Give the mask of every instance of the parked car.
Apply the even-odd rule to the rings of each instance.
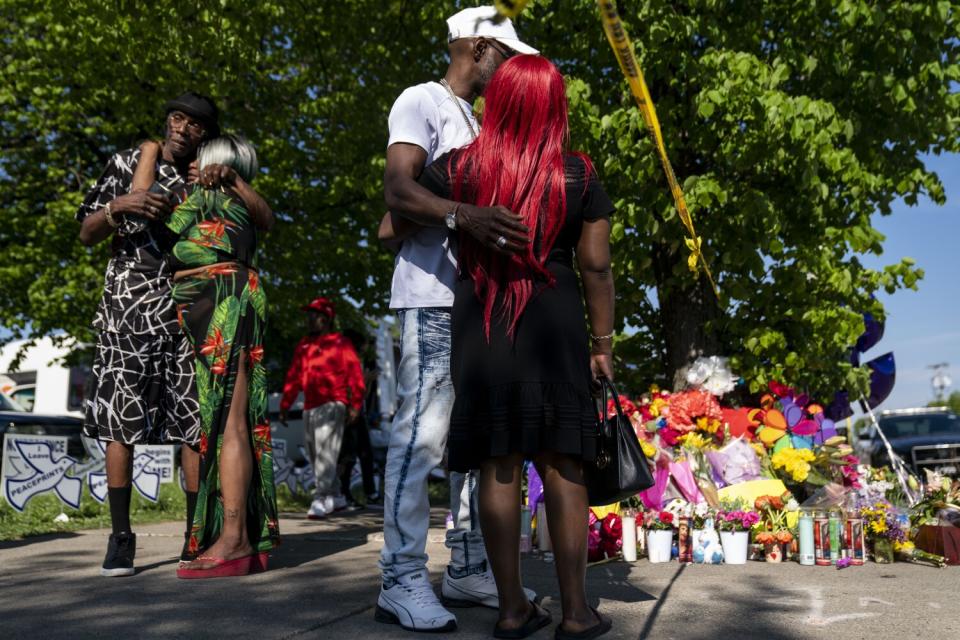
[[[68,440],[68,454],[78,460],[82,459],[85,453],[81,438],[82,434],[82,420],[78,417],[67,415],[61,415],[39,414],[26,411],[14,401],[4,394],[0,393],[0,439],[4,433],[58,436],[66,436]]]
[[[63,361],[73,352],[86,346],[72,342],[60,344],[48,336],[32,342],[24,340],[13,341],[0,347],[0,392],[5,393],[26,410],[49,415],[69,414],[82,418],[86,388],[90,375],[90,366],[83,364],[68,365]],[[17,360],[16,370],[11,370]]]
[[[924,408],[884,411],[878,417],[879,425],[894,451],[914,472],[923,477],[923,470],[928,469],[952,476],[960,475],[960,418],[948,409],[942,408]],[[873,466],[889,465],[889,457],[886,448],[875,427],[871,425],[861,435],[861,445]]]

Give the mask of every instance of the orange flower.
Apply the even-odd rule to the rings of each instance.
[[[785,544],[790,542],[793,540],[793,536],[791,532],[787,530],[781,530],[776,533],[776,538],[778,542]]]
[[[218,355],[224,350],[225,344],[222,333],[220,329],[215,329],[213,335],[208,336],[207,340],[201,345],[200,354],[205,356]]]
[[[233,227],[237,225],[222,218],[215,218],[210,220],[206,220],[197,224],[198,229],[205,235],[212,235],[218,238],[222,237],[227,227]]]
[[[248,282],[251,292],[256,291],[259,287],[259,279],[258,275],[255,271],[251,270],[248,273]]]
[[[271,439],[271,432],[269,423],[263,423],[254,427],[253,432],[254,437],[259,440],[269,443]]]
[[[205,270],[205,274],[210,277],[221,275],[229,275],[237,272],[237,266],[230,264],[226,264],[222,265],[214,265]]]
[[[253,347],[249,351],[249,358],[252,364],[256,364],[262,361],[264,356],[264,349],[262,345],[258,345]]]
[[[757,534],[755,538],[758,543],[763,544],[771,544],[775,542],[776,538],[773,533],[767,532],[762,532]]]
[[[222,375],[226,373],[227,369],[227,362],[226,357],[221,357],[216,360],[210,369],[211,373],[215,375]]]

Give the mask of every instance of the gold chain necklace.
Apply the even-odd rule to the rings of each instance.
[[[460,98],[458,98],[445,78],[442,78],[439,82],[446,90],[457,107],[470,131],[473,140],[476,140],[478,134],[476,132],[468,116],[461,103]]]

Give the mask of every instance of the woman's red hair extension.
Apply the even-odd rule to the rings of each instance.
[[[553,276],[544,264],[565,221],[566,205],[564,157],[569,143],[568,108],[563,77],[548,59],[533,55],[516,55],[503,63],[493,76],[486,89],[482,129],[478,137],[457,156],[456,166],[451,166],[454,199],[482,206],[502,205],[518,214],[531,232],[531,243],[526,252],[509,257],[490,251],[465,234],[461,234],[459,264],[474,279],[476,296],[483,302],[485,332],[489,340],[491,319],[496,301],[501,299],[499,312],[508,323],[508,335],[513,336],[518,319],[538,287],[555,285]],[[583,156],[587,177],[592,171],[589,159]]]

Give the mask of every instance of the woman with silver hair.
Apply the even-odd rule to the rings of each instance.
[[[258,234],[269,230],[275,221],[271,209],[249,185],[258,171],[256,151],[242,136],[224,135],[205,142],[197,154],[198,180],[167,220],[166,227],[177,236],[168,257],[174,275],[172,293],[181,326],[194,348],[196,381],[201,417],[201,474],[197,505],[188,542],[188,554],[196,559],[181,564],[176,573],[181,578],[204,578],[234,576],[266,570],[267,556],[279,538],[267,404],[263,343],[266,320],[266,299],[258,275],[256,253]],[[144,181],[153,180],[146,167]],[[143,186],[134,175],[134,187]]]

